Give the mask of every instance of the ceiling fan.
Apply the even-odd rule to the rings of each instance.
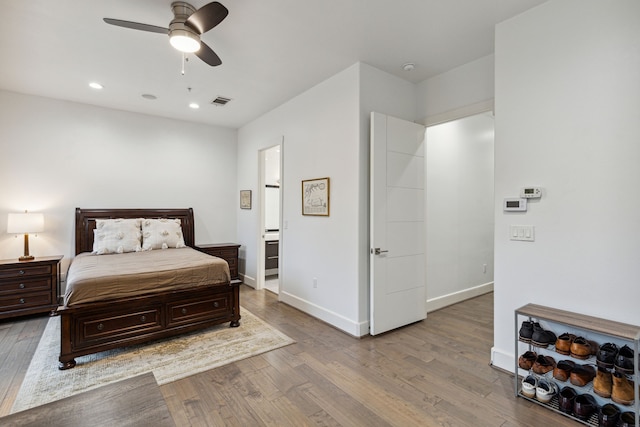
[[[228,9],[218,2],[209,3],[197,10],[187,2],[177,1],[171,4],[174,17],[167,28],[146,24],[109,18],[104,18],[105,22],[112,25],[133,29],[169,35],[171,45],[178,50],[185,53],[193,53],[206,63],[212,66],[219,66],[223,62],[214,51],[199,38],[202,34],[212,29],[225,19],[228,14]]]

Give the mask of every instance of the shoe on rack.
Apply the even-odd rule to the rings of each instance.
[[[570,348],[573,341],[576,337],[574,334],[566,333],[562,333],[557,339],[555,343],[555,351],[560,354],[565,355],[570,355]]]
[[[594,341],[590,341],[582,337],[576,337],[570,347],[570,355],[575,358],[579,359],[584,360],[588,358],[592,355],[597,354],[599,348],[598,344]]]
[[[536,394],[536,390],[538,382],[535,376],[530,375],[522,380],[521,393],[525,396],[530,398],[534,398]]]
[[[600,348],[597,354],[596,358],[596,362],[598,366],[603,368],[610,369],[614,366],[615,359],[618,354],[619,350],[616,344],[612,343],[604,343]]]
[[[536,389],[536,399],[543,403],[549,403],[553,397],[557,392],[557,387],[553,382],[542,379],[542,380],[538,381],[538,385]]]
[[[559,410],[565,413],[569,414],[573,413],[575,399],[577,395],[576,391],[570,387],[566,386],[561,389],[559,396]]]
[[[530,370],[537,357],[536,353],[532,351],[527,351],[521,355],[518,360],[518,366],[522,369],[526,370]]]
[[[615,427],[618,425],[618,421],[620,417],[620,411],[617,406],[612,404],[608,403],[599,408],[598,420],[599,422],[599,427]]]
[[[533,332],[531,340],[531,344],[538,347],[546,348],[550,345],[554,345],[557,339],[555,334],[551,331],[543,329],[539,324],[533,324]]]
[[[598,409],[598,405],[592,395],[588,394],[581,394],[576,397],[574,403],[574,409],[573,411],[574,415],[582,420],[586,420],[590,418],[593,413]]]
[[[582,365],[576,364],[570,374],[570,382],[576,386],[583,387],[594,379],[596,375],[596,369],[591,365]]]
[[[558,380],[564,382],[568,380],[571,372],[575,366],[575,362],[568,360],[560,360],[557,364],[553,371],[553,377]]]
[[[593,388],[595,393],[604,398],[610,398],[612,391],[612,374],[608,370],[601,368],[597,368],[596,376],[593,381]]]
[[[616,371],[630,375],[634,373],[634,352],[631,348],[626,345],[624,345],[619,351],[615,358],[614,367]]]
[[[635,425],[635,416],[633,412],[625,412],[621,414],[618,426],[621,427],[634,427]]]
[[[535,361],[532,366],[532,371],[537,374],[542,375],[546,374],[546,373],[551,371],[555,368],[556,364],[552,356],[538,355]]]
[[[530,343],[532,338],[534,325],[540,325],[536,322],[530,321],[523,321],[521,325],[521,327],[519,331],[519,340],[528,343]]]
[[[612,383],[613,381],[611,399],[616,403],[628,406],[634,404],[634,383],[628,379],[625,375],[615,371],[612,375]]]

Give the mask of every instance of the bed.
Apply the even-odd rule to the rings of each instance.
[[[75,253],[67,278],[68,283],[63,305],[55,311],[61,318],[61,337],[59,369],[70,369],[76,365],[76,357],[181,334],[227,322],[234,328],[240,325],[239,287],[240,280],[231,280],[226,261],[200,252],[195,245],[193,209],[86,209],[76,208]],[[177,221],[180,225],[185,248],[108,254],[90,254],[94,249],[94,236],[101,236],[95,230],[109,219],[135,220],[139,218],[160,221]],[[86,275],[87,271],[105,272],[92,280]],[[169,259],[175,255],[179,257],[176,266],[171,268]],[[151,265],[151,270],[146,271],[139,266]]]

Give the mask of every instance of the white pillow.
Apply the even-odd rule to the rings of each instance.
[[[96,220],[96,228],[94,231],[94,236],[93,253],[98,255],[105,254],[133,252],[141,251],[141,226],[142,218],[132,219],[116,219]]]
[[[143,237],[142,250],[145,251],[156,249],[178,248],[182,248],[186,246],[184,241],[180,219],[173,219],[162,218],[158,219],[143,219],[142,224],[142,235]]]

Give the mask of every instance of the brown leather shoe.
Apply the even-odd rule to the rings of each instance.
[[[616,403],[624,405],[632,405],[634,402],[634,386],[632,381],[628,380],[626,376],[618,372],[614,372],[612,376],[613,383],[612,390],[611,399]]]
[[[598,405],[592,395],[588,394],[581,394],[576,397],[574,403],[574,409],[573,411],[574,415],[582,420],[588,420],[594,412],[598,409]]]
[[[560,360],[557,364],[553,371],[553,377],[558,380],[563,382],[568,380],[571,372],[575,366],[575,362],[568,360]]]
[[[518,364],[520,368],[526,370],[530,370],[537,357],[536,353],[532,351],[527,351],[524,353],[519,357]]]
[[[593,388],[595,393],[602,397],[607,398],[611,398],[612,388],[612,376],[611,372],[607,371],[606,369],[598,368],[593,384]]]
[[[575,335],[568,333],[564,333],[558,337],[555,344],[555,351],[560,354],[565,355],[569,355],[570,351],[571,345],[576,337]]]
[[[532,366],[532,371],[537,374],[542,375],[553,370],[556,365],[555,360],[550,356],[538,355],[535,361]]]
[[[579,359],[584,360],[597,353],[599,348],[598,344],[596,342],[587,340],[582,337],[578,337],[571,343],[570,350],[570,355],[575,358]]]
[[[570,381],[573,385],[582,387],[592,381],[596,375],[596,372],[594,367],[590,365],[580,365],[576,364],[570,374]]]

